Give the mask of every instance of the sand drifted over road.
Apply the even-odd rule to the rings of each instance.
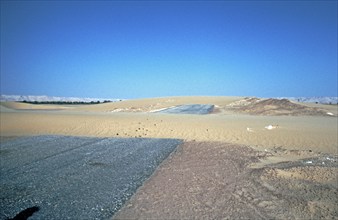
[[[260,152],[244,146],[214,142],[187,142],[180,146],[176,153],[161,165],[150,180],[144,184],[125,206],[115,215],[113,219],[226,219],[315,219],[333,219],[337,217],[338,213],[337,181],[338,163],[337,157],[330,157],[308,152],[296,151],[290,152],[285,150],[277,153],[308,156],[313,158],[288,162],[271,164],[258,168],[249,167],[254,163],[256,163],[275,152]],[[307,163],[312,160],[312,164]]]
[[[307,104],[275,99],[265,99],[238,97],[165,97],[159,98],[143,99],[93,105],[35,105],[24,103],[0,103],[0,141],[4,143],[10,142],[21,136],[50,135],[66,135],[99,138],[126,138],[130,141],[123,147],[133,149],[133,143],[137,143],[144,138],[182,139],[185,143],[167,160],[114,218],[185,219],[195,218],[200,219],[210,218],[283,219],[337,219],[337,203],[338,109],[337,105]],[[96,203],[101,199],[115,201],[110,189],[106,188],[104,192],[90,194]],[[103,188],[110,184],[109,174],[101,172],[103,178],[93,175]],[[8,198],[16,198],[18,202],[21,195],[25,195],[21,187],[14,189],[9,188],[13,194]],[[93,213],[87,211],[86,205],[79,205],[84,208],[79,213],[89,216]],[[206,109],[208,114],[191,114],[190,110],[198,111]],[[174,115],[159,111],[174,109]],[[56,149],[49,144],[45,146],[54,150],[62,147],[57,143]],[[102,209],[112,210],[115,204],[111,204]],[[94,161],[92,166],[99,168],[101,164]],[[39,178],[39,185],[47,180]],[[79,177],[73,184],[83,181]],[[138,160],[137,156],[131,156],[132,160]],[[9,216],[21,210],[15,209]],[[22,153],[21,158],[30,157]],[[64,186],[70,185],[65,179]],[[135,169],[126,165],[125,169]],[[188,114],[181,114],[188,109]],[[37,211],[34,207],[29,211]],[[206,107],[214,106],[212,110]],[[37,213],[42,213],[42,208]]]
[[[30,219],[105,219],[112,216],[136,190],[154,171],[161,161],[167,157],[182,141],[173,139],[148,139],[86,138],[59,136],[37,136],[8,140],[0,145],[0,171],[1,175],[0,182],[0,219],[12,218],[29,209],[35,211]]]
[[[180,114],[208,114],[213,111],[214,107],[214,105],[208,105],[195,104],[191,105],[182,105],[170,108],[165,109],[157,112],[161,113]]]
[[[297,149],[308,150],[332,153],[337,153],[337,117],[303,116],[257,116],[237,114],[219,114],[199,115],[177,114],[137,113],[112,113],[90,112],[48,111],[42,112],[28,111],[19,112],[7,112],[1,113],[0,128],[1,136],[18,136],[51,134],[56,135],[67,135],[101,137],[123,137],[128,138],[132,137],[155,138],[175,138],[187,140],[206,141],[221,141],[239,144],[243,144],[259,148],[263,150],[267,148],[282,147],[289,149]],[[265,127],[276,128],[270,130]]]

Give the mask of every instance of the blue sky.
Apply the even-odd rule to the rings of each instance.
[[[337,96],[337,1],[97,1],[1,1],[1,94],[39,95],[118,98],[135,98],[169,96],[203,95],[214,96],[256,96],[263,97],[286,96]]]

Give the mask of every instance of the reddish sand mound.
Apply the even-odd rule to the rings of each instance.
[[[233,106],[237,111],[251,114],[260,115],[322,115],[329,116],[325,110],[313,107],[308,107],[300,104],[294,103],[286,99],[267,99],[263,100],[253,99],[245,99],[245,103],[240,106]]]

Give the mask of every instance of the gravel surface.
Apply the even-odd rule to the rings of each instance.
[[[170,139],[139,139],[70,137],[66,136],[36,136],[15,139],[1,144],[0,153],[0,191],[0,219],[6,219],[15,217],[20,213],[28,212],[27,216],[32,215],[31,219],[106,219],[112,216],[136,190],[154,171],[159,164],[180,144],[182,140]]]
[[[190,105],[182,105],[170,108],[160,111],[157,112],[160,113],[164,113],[181,114],[208,114],[213,111],[214,107],[214,105],[193,104],[192,104]]]
[[[180,145],[174,154],[161,164],[150,180],[145,183],[129,201],[125,204],[121,210],[114,215],[113,219],[203,219],[297,219],[301,220],[314,219],[337,219],[338,213],[337,157],[330,155],[322,155],[310,159],[274,164],[267,164],[260,168],[251,168],[251,165],[270,155],[269,152],[255,150],[247,146],[218,142],[203,142],[189,141]],[[290,156],[295,155],[305,155],[309,151],[292,150],[285,153]]]

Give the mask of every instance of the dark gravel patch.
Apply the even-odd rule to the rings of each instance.
[[[33,215],[28,219],[105,219],[111,217],[132,195],[155,170],[160,163],[180,144],[182,140],[170,139],[154,139],[136,138],[132,139],[114,138],[98,138],[55,136],[34,136],[15,139],[1,144],[0,151],[0,219],[7,219],[22,215]]]
[[[190,105],[183,105],[177,106],[160,111],[156,112],[159,113],[163,113],[180,114],[208,114],[212,112],[214,108],[214,105],[193,104],[192,104]]]

